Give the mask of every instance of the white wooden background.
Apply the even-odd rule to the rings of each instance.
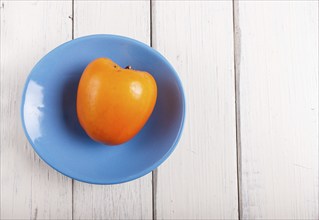
[[[1,178],[1,219],[307,219],[319,219],[318,90],[318,1],[164,1],[124,1],[58,0],[54,1],[34,0],[0,0],[1,24],[1,70],[0,74],[1,128],[0,162]],[[27,76],[31,69],[40,58],[56,46],[73,38],[96,33],[109,33],[129,36],[151,45],[167,57],[179,73],[185,89],[187,101],[187,118],[183,136],[176,150],[168,160],[150,175],[128,183],[109,186],[92,185],[74,181],[56,172],[40,160],[26,140],[20,122],[19,111],[22,89]]]

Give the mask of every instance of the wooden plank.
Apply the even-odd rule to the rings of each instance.
[[[41,161],[27,141],[23,132],[20,117],[20,104],[23,87],[27,76],[37,61],[50,50],[56,46],[66,41],[71,39],[71,21],[68,17],[72,12],[72,5],[70,1],[1,1],[1,66],[0,81],[1,93],[0,92],[1,107],[0,117],[1,127],[1,219],[68,219],[72,218],[72,188],[71,180],[58,173]]]
[[[240,1],[235,9],[238,36],[237,55],[237,67],[240,77],[240,105],[241,141],[242,215],[243,219],[319,219],[318,191],[319,179],[318,162],[319,158],[318,151],[318,1]]]
[[[233,34],[232,11],[232,1],[153,1],[153,46],[166,56],[176,69],[180,76],[186,92],[187,115],[184,132],[175,152],[158,170],[156,196],[156,218],[161,219],[234,219],[238,218],[237,193],[236,145],[235,100],[234,77]]]
[[[152,219],[152,176],[150,174],[131,182],[118,185],[106,186],[91,185],[74,181],[74,219]],[[79,1],[75,1],[74,31],[75,37],[92,34],[102,33],[105,34],[117,34],[131,37],[146,43],[150,44],[150,3],[147,1]]]

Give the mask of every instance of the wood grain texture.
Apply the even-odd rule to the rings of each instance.
[[[29,144],[23,133],[20,117],[20,104],[23,87],[27,76],[37,61],[50,50],[61,43],[71,39],[71,21],[68,17],[72,11],[72,5],[70,1],[1,1],[1,58],[0,62],[1,68],[0,78],[1,96],[1,113],[0,111],[1,132],[1,219],[68,219],[72,218],[72,195],[71,180],[58,173],[41,161]]]
[[[153,46],[167,57],[179,74],[186,92],[186,123],[181,140],[172,156],[162,165],[158,168],[156,198],[156,219],[238,219],[237,192],[236,146],[235,100],[232,8],[232,1],[153,1]]]
[[[237,30],[240,37],[240,43],[237,66],[240,76],[240,110],[241,132],[241,179],[242,215],[243,219],[319,219],[318,188],[318,161],[319,157],[318,152],[318,1],[240,1],[237,5]]]
[[[73,215],[75,219],[152,219],[152,176],[150,174],[131,182],[118,185],[106,186],[91,185],[74,181],[74,208]],[[92,34],[118,34],[134,38],[148,44],[150,43],[150,3],[147,1],[75,1],[74,16],[74,33],[75,37]]]

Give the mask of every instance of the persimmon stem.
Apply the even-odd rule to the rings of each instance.
[[[125,69],[131,69],[133,68],[129,65],[130,66],[126,66]]]

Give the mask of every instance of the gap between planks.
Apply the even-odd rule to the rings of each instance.
[[[232,17],[233,15],[233,28],[234,50],[234,72],[235,104],[235,108],[236,130],[236,145],[237,167],[237,190],[238,196],[237,194],[238,200],[237,204],[238,206],[238,220],[242,219],[242,215],[241,211],[242,209],[241,182],[241,176],[242,172],[241,167],[241,134],[240,127],[241,129],[240,110],[240,67],[241,45],[241,35],[239,23],[239,4],[238,0],[232,0],[233,12]]]
[[[72,178],[71,184],[72,182],[71,186],[72,192],[71,191],[72,196],[72,200],[70,201],[72,201],[71,210],[72,208],[71,212],[71,216],[72,220],[74,219],[74,181]],[[74,38],[74,20],[75,22],[74,15],[74,8],[75,0],[72,0],[72,15],[71,13],[72,25],[71,23],[72,27],[72,41]]]
[[[152,171],[152,216],[153,220],[156,220],[157,218],[157,213],[156,208],[157,202],[156,204],[157,196],[157,167],[156,169]],[[150,46],[153,47],[153,6],[154,6],[152,1],[154,0],[149,0],[150,4],[149,6],[150,14]]]

